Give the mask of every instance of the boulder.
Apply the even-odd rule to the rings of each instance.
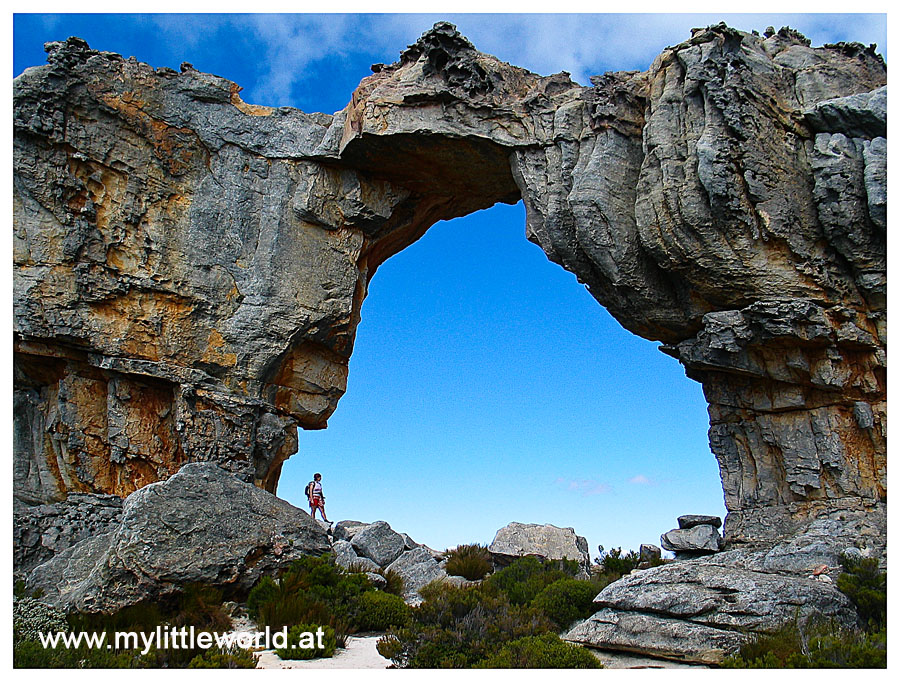
[[[563,638],[592,647],[630,651],[677,660],[701,663],[715,663],[734,651],[753,633],[770,632],[796,619],[804,621],[812,616],[830,618],[847,627],[856,625],[856,613],[849,599],[831,585],[811,578],[749,570],[734,565],[742,557],[746,565],[753,563],[743,551],[670,564],[630,574],[604,588],[594,600],[602,608],[590,618],[576,625]]]
[[[373,586],[377,589],[383,589],[387,585],[387,581],[385,577],[378,573],[372,572],[367,572],[366,575],[369,580]]]
[[[351,545],[359,556],[369,558],[382,567],[386,566],[399,557],[405,550],[405,542],[402,536],[393,530],[386,521],[378,521],[364,527],[356,532],[351,539]]]
[[[577,535],[572,527],[561,528],[548,524],[525,524],[513,522],[498,531],[488,549],[497,565],[501,566],[508,565],[516,558],[531,555],[544,559],[554,560],[567,559],[576,561],[584,572],[590,569],[590,555],[586,539]]]
[[[646,563],[648,565],[655,560],[661,559],[661,549],[655,545],[651,544],[640,544],[639,559],[642,564]]]
[[[342,540],[351,541],[354,535],[366,527],[371,524],[350,520],[344,520],[336,523],[332,531],[333,535],[336,540]]]
[[[246,593],[263,574],[275,574],[279,569],[304,555],[325,553],[331,548],[326,534],[308,514],[258,487],[245,482],[212,463],[187,464],[168,480],[148,485],[129,496],[124,502],[121,523],[111,532],[90,538],[70,547],[29,574],[27,588],[44,590],[43,600],[67,610],[110,612],[141,601],[159,599],[190,583],[199,582],[217,586],[230,593]]]
[[[387,570],[394,570],[403,577],[404,583],[403,597],[409,604],[416,604],[422,601],[418,593],[421,588],[435,580],[448,578],[447,574],[440,566],[428,550],[424,548],[418,548],[401,554],[397,559],[387,566]]]
[[[684,529],[673,529],[661,536],[661,544],[664,549],[678,553],[702,553],[717,552],[722,548],[724,541],[716,528],[710,525],[697,525]]]
[[[688,529],[700,525],[709,525],[714,527],[717,529],[722,526],[722,520],[719,516],[705,515],[683,515],[678,517],[677,521],[680,529]]]

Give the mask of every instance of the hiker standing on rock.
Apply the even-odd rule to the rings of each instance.
[[[317,508],[321,513],[322,518],[326,523],[330,523],[325,515],[324,502],[324,496],[322,491],[321,478],[321,473],[314,473],[314,480],[308,483],[306,489],[306,494],[309,500],[310,514],[314,520]]]

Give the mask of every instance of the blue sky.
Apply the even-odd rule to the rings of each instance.
[[[642,542],[655,542],[684,513],[725,514],[717,468],[706,439],[707,413],[700,386],[686,378],[678,363],[620,327],[571,275],[552,263],[524,237],[524,208],[501,206],[433,227],[421,240],[385,263],[374,277],[362,313],[347,391],[326,431],[300,433],[300,452],[286,464],[278,494],[299,505],[305,502],[302,490],[314,471],[322,472],[330,519],[382,520],[439,550],[463,542],[490,542],[496,530],[512,520],[572,527],[587,538],[594,555],[598,544],[636,548]],[[689,37],[689,28],[722,21],[745,30],[791,25],[817,44],[847,40],[874,43],[887,58],[885,15],[656,15],[273,15],[19,15],[13,19],[13,75],[46,61],[42,43],[78,34],[94,47],[177,69],[182,61],[239,83],[245,102],[331,113],[342,108],[371,63],[395,61],[401,50],[439,19],[451,20],[481,50],[544,75],[566,69],[582,84],[593,74],[616,69],[646,69],[661,49]]]

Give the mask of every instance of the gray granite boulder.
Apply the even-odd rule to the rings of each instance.
[[[351,545],[359,556],[369,558],[382,567],[387,566],[404,552],[406,545],[404,538],[398,533],[392,530],[389,524],[384,521],[376,521],[375,523],[369,524],[354,534],[351,540]]]
[[[427,549],[423,548],[418,548],[402,553],[397,559],[387,566],[387,570],[394,570],[403,577],[404,583],[403,597],[409,604],[416,604],[423,601],[418,593],[421,588],[435,580],[448,578],[447,574]]]
[[[335,539],[340,540],[351,541],[354,535],[366,527],[371,524],[352,520],[344,520],[336,523],[332,532]]]
[[[722,548],[724,541],[716,528],[710,525],[696,525],[689,528],[681,528],[671,530],[661,536],[661,544],[664,549],[678,553],[702,553],[717,552]]]
[[[604,588],[594,600],[602,608],[590,618],[576,625],[563,637],[567,640],[599,648],[631,651],[664,658],[702,663],[715,663],[734,651],[753,633],[770,632],[797,619],[804,621],[812,616],[832,619],[847,627],[856,625],[856,614],[850,600],[831,585],[809,578],[750,570],[734,566],[738,553],[726,553],[706,558],[674,563],[630,574]]]
[[[245,482],[212,463],[195,463],[186,465],[168,480],[148,485],[129,496],[124,502],[122,522],[114,531],[87,539],[69,548],[31,572],[27,582],[28,589],[44,589],[44,600],[66,610],[110,612],[144,600],[153,600],[174,592],[187,583],[200,582],[244,593],[264,574],[271,574],[306,554],[321,555],[331,548],[326,534],[308,514],[258,487]]]
[[[576,534],[573,528],[561,528],[548,524],[525,524],[513,522],[498,531],[488,549],[497,565],[503,566],[509,564],[516,558],[529,555],[552,560],[567,559],[577,561],[582,570],[588,570],[590,566],[590,555],[586,539]]]

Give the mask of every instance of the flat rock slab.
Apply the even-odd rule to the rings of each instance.
[[[677,521],[680,529],[688,529],[700,525],[709,525],[719,529],[722,525],[722,520],[720,517],[711,515],[683,515],[678,517]]]
[[[807,578],[746,570],[701,559],[670,564],[630,574],[604,588],[594,600],[602,608],[590,618],[576,625],[563,638],[597,648],[618,650],[695,663],[715,663],[745,642],[749,633],[770,632],[787,623],[813,616],[831,618],[848,627],[856,624],[855,611],[848,599],[831,585]]]

